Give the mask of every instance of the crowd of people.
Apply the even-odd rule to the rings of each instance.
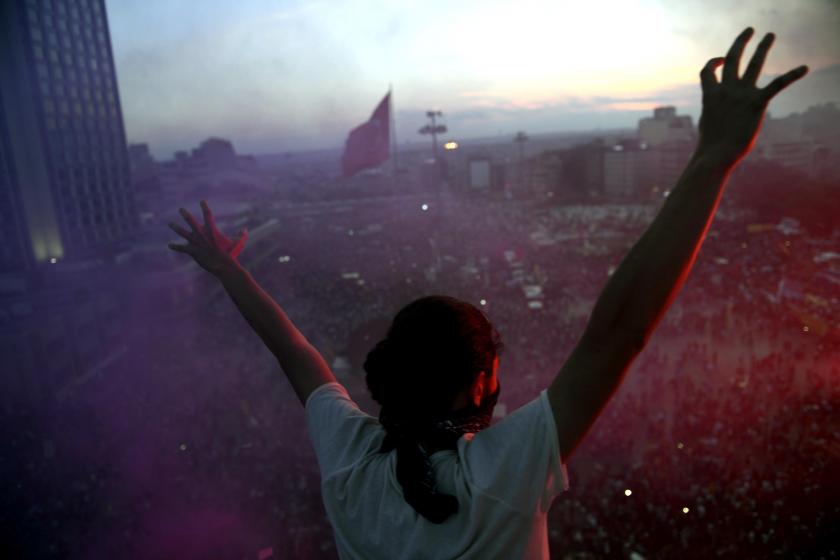
[[[840,238],[820,239],[768,229],[750,234],[747,218],[722,214],[715,222],[688,283],[627,375],[625,382],[568,464],[571,488],[556,500],[549,519],[552,558],[763,558],[835,558],[840,537],[840,486],[835,475],[840,463],[840,338],[830,319],[840,314],[838,290],[814,273],[814,254]],[[4,409],[3,438],[11,444],[0,462],[0,474],[18,481],[2,507],[5,546],[28,557],[227,558],[336,558],[334,540],[321,503],[318,472],[301,405],[273,358],[221,290],[196,269],[196,289],[182,312],[156,308],[154,302],[127,327],[128,354],[64,403],[21,403]],[[599,291],[656,209],[626,205],[550,209],[527,201],[493,199],[462,194],[416,193],[320,203],[266,202],[247,218],[255,225],[277,218],[269,252],[244,250],[241,260],[324,356],[365,411],[378,415],[364,385],[363,360],[402,306],[423,295],[442,292],[482,307],[502,335],[500,418],[536,397],[551,381],[578,340]],[[799,291],[778,287],[783,279]]]

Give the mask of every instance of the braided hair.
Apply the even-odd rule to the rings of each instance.
[[[397,313],[385,337],[369,352],[363,366],[366,372],[366,382],[372,398],[382,406],[380,420],[387,433],[381,452],[397,449],[397,465],[396,474],[406,500],[418,513],[434,523],[441,523],[458,510],[456,497],[437,492],[429,458],[432,448],[454,449],[460,436],[467,431],[476,431],[486,426],[498,395],[497,391],[478,425],[474,416],[467,417],[451,410],[458,395],[471,386],[480,372],[492,373],[495,359],[503,348],[499,334],[484,314],[472,304],[448,296],[432,295],[413,301]]]

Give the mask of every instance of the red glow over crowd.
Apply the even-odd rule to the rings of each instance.
[[[569,464],[570,489],[556,500],[548,522],[553,558],[697,558],[835,558],[840,516],[840,393],[840,335],[835,318],[840,310],[836,265],[818,258],[838,246],[840,231],[817,237],[802,228],[754,228],[752,216],[724,203],[686,285],[620,389]],[[2,438],[16,459],[0,463],[4,479],[17,481],[4,497],[3,541],[36,557],[225,558],[336,558],[334,541],[321,503],[318,472],[299,403],[274,360],[222,292],[197,270],[192,295],[173,311],[153,301],[138,305],[125,337],[130,350],[109,374],[89,383],[74,398],[47,410],[21,404],[5,408]],[[279,224],[268,237],[246,246],[241,259],[327,359],[364,410],[377,413],[364,388],[360,364],[400,306],[423,294],[446,293],[482,306],[506,342],[499,373],[503,388],[497,413],[508,413],[536,396],[551,381],[581,333],[592,304],[613,268],[651,219],[651,208],[635,205],[544,207],[534,202],[413,194],[319,203],[259,205],[248,216],[252,228],[274,217]]]

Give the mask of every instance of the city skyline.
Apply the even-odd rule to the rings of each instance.
[[[508,134],[524,128],[535,134],[589,129],[631,127],[656,105],[675,105],[683,113],[699,117],[700,92],[696,73],[708,57],[722,53],[730,36],[749,24],[760,34],[773,30],[779,39],[765,67],[765,80],[803,62],[813,70],[796,93],[782,93],[769,110],[776,117],[822,102],[840,99],[840,50],[834,29],[840,24],[840,6],[835,2],[786,2],[770,7],[755,1],[742,2],[734,8],[723,3],[682,3],[677,7],[658,2],[577,4],[532,2],[515,5],[504,2],[422,5],[368,1],[271,3],[256,1],[235,4],[207,3],[199,14],[187,4],[155,2],[107,2],[118,76],[129,142],[148,142],[155,157],[169,158],[174,150],[190,148],[209,136],[229,137],[243,153],[262,153],[339,147],[350,128],[367,119],[378,98],[393,84],[396,128],[399,142],[423,140],[415,134],[426,108],[443,109],[454,138]]]

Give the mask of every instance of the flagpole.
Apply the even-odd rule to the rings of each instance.
[[[393,95],[392,86],[389,82],[389,111],[390,119],[389,126],[391,127],[392,149],[392,189],[396,189],[396,181],[398,165],[396,130],[393,108],[394,105],[393,100]]]

